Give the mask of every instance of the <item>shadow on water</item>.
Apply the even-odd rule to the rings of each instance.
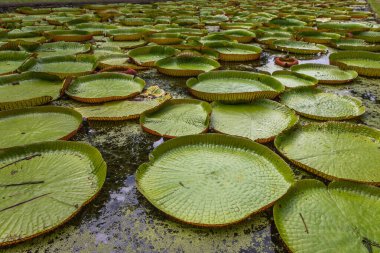
[[[211,229],[194,227],[176,222],[171,220],[152,206],[136,189],[134,174],[140,164],[147,161],[149,152],[153,149],[153,143],[161,138],[144,133],[136,120],[126,122],[92,124],[89,129],[82,129],[73,140],[91,143],[100,150],[108,165],[107,179],[99,196],[70,221],[53,232],[12,247],[0,249],[0,252],[149,252],[271,252],[281,253],[286,251],[273,221],[271,209],[256,215],[240,223],[227,228]],[[351,84],[334,86],[320,86],[325,90],[341,94],[348,94],[362,99],[367,108],[367,112],[361,119],[362,123],[379,128],[380,110],[379,102],[380,94],[379,80],[360,77]],[[191,97],[186,89],[186,78],[173,78],[162,75],[153,70],[139,72],[139,76],[146,80],[148,86],[157,85],[171,93],[174,98]],[[257,62],[223,64],[221,69],[230,69],[252,71],[265,71],[272,72],[279,68],[273,64],[274,55],[284,55],[277,52],[270,51],[264,53],[262,58]],[[292,166],[297,179],[314,177],[308,173]],[[308,58],[302,58],[302,61],[326,63],[327,55]],[[62,100],[54,103],[66,106],[74,106],[75,102],[68,100]],[[274,149],[272,142],[269,147]]]

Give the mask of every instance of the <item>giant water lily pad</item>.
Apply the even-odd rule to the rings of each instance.
[[[126,26],[141,26],[146,25],[153,24],[154,20],[150,18],[142,17],[130,17],[132,18],[127,18],[120,20],[121,23]]]
[[[14,51],[0,51],[0,75],[3,75],[12,73],[19,69],[25,61],[32,55],[26,52]]]
[[[204,45],[208,48],[212,49],[218,52],[219,54],[219,58],[224,61],[250,61],[259,59],[261,54],[262,50],[261,48],[257,46],[237,43],[229,42],[223,41],[225,42],[219,41],[221,42],[206,42]]]
[[[336,65],[343,69],[356,71],[360,75],[374,77],[380,77],[380,53],[375,53],[363,51],[346,51],[344,52],[340,52],[334,53],[329,56],[330,64]]]
[[[372,184],[380,185],[380,131],[366,126],[340,122],[326,122],[324,123],[315,123],[304,126],[299,126],[283,133],[276,137],[275,142],[277,149],[294,163],[303,168],[322,177],[332,180],[345,180],[354,181]]]
[[[288,165],[277,155],[265,146],[244,138],[215,134],[184,136],[165,142],[153,151],[150,162],[141,165],[136,172],[137,187],[142,194],[156,207],[168,215],[178,220],[200,226],[223,226],[238,222],[253,214],[269,207],[286,192],[293,182],[293,175]]]
[[[186,135],[202,133],[208,130],[210,114],[211,114],[211,106],[206,102],[190,99],[173,99],[166,102],[161,106],[143,113],[140,118],[140,123],[143,129],[148,132],[153,134],[170,138]]]
[[[66,92],[67,95],[76,100],[83,102],[92,103],[96,103],[116,100],[120,100],[135,96],[139,94],[143,89],[145,85],[145,81],[139,77],[135,77],[131,75],[119,73],[109,73],[105,72],[102,73],[79,77],[71,83]]]
[[[43,43],[46,42],[46,38],[42,36],[36,36],[32,37],[27,37],[15,38],[11,38],[5,39],[4,43],[7,43],[1,46],[2,51],[3,50],[18,50],[21,46],[21,48],[25,47],[29,47],[34,48],[32,47],[37,47]]]
[[[131,49],[143,46],[148,43],[144,40],[128,41],[113,41],[109,39],[107,41],[107,39],[103,42],[98,42],[97,44],[98,46],[107,47],[118,47],[124,49]]]
[[[63,107],[47,106],[40,107],[28,108],[0,112],[0,131],[5,138],[0,138],[0,149],[9,147],[29,144],[44,141],[48,141],[60,139],[66,140],[71,138],[76,133],[82,122],[82,116],[77,112],[71,109]]]
[[[282,31],[263,31],[258,33],[257,41],[260,43],[268,45],[272,45],[274,41],[281,40],[287,40],[291,39],[292,35],[290,32]]]
[[[354,32],[352,33],[354,38],[361,39],[365,40],[366,42],[373,43],[379,43],[380,41],[380,31],[364,31],[362,32]]]
[[[262,74],[242,71],[212,71],[214,72],[205,73],[198,76],[198,78],[192,78],[187,81],[187,85],[193,95],[203,100],[210,101],[215,101],[217,100],[227,102],[246,102],[251,101],[257,98],[273,98],[275,97],[284,90],[284,86],[277,80],[270,76]]]
[[[185,36],[180,34],[181,33],[166,33],[162,32],[164,33],[154,33],[146,36],[145,38],[147,41],[161,45],[167,45],[178,44],[182,42],[186,38]]]
[[[116,53],[117,52],[107,55],[100,56],[98,59],[98,63],[97,66],[104,71],[122,70],[134,69],[137,70],[147,69],[149,67],[137,65],[131,62],[131,61],[128,56],[124,54]]]
[[[269,26],[278,27],[288,27],[301,26],[305,26],[307,23],[297,19],[291,18],[272,18],[268,23]]]
[[[292,66],[291,69],[292,71],[303,74],[311,76],[317,79],[319,83],[328,84],[340,84],[350,82],[358,76],[357,72],[352,70],[346,71],[339,69],[338,67],[329,65],[312,63],[303,64]]]
[[[367,31],[371,28],[368,24],[355,22],[326,22],[324,23],[319,23],[317,24],[318,30],[324,31],[343,32],[352,32]]]
[[[0,205],[0,245],[8,245],[29,239],[56,228],[77,214],[82,207],[93,199],[103,185],[106,175],[106,165],[100,153],[96,148],[83,143],[57,141],[53,142],[45,142],[7,149],[0,153],[0,194],[2,198]]]
[[[6,110],[15,109],[39,105],[45,104],[60,97],[61,90],[63,89],[63,81],[58,78],[58,77],[47,74],[41,73],[25,72],[27,73],[8,75],[0,77],[0,110]]]
[[[23,71],[29,71],[45,73],[55,75],[61,78],[76,76],[79,76],[91,73],[95,69],[96,61],[94,57],[89,55],[79,55],[77,56],[63,56],[49,57],[36,59],[32,58],[23,65],[21,69]]]
[[[307,86],[315,86],[318,82],[318,80],[314,77],[299,73],[291,71],[283,71],[279,70],[281,71],[276,71],[272,73],[272,76],[283,84],[285,87],[290,88],[300,87]]]
[[[300,41],[282,40],[275,40],[270,46],[271,49],[287,52],[291,53],[302,54],[311,54],[326,53],[327,51],[327,47],[323,45]]]
[[[100,59],[108,55],[116,55],[118,54],[123,55],[125,54],[123,50],[121,48],[117,47],[112,47],[104,46],[106,47],[100,46],[92,46],[93,54],[97,59]]]
[[[296,34],[296,38],[299,40],[300,40],[311,43],[327,44],[331,42],[332,40],[336,40],[341,38],[341,35],[335,33],[331,33],[315,31],[304,31]]]
[[[226,35],[218,33],[212,33],[214,34],[210,34],[201,38],[200,39],[199,41],[204,44],[206,43],[213,42],[235,42],[237,41],[232,39]]]
[[[105,103],[100,105],[88,106],[76,108],[83,116],[89,120],[98,121],[114,121],[135,119],[139,118],[142,113],[157,107],[168,100],[171,99],[171,95],[166,93],[161,89],[156,86],[150,86],[145,92],[141,94],[133,100],[116,101]]]
[[[173,56],[180,51],[168,46],[145,46],[147,47],[142,47],[134,49],[128,52],[128,55],[136,64],[144,66],[154,66],[155,62],[162,59]]]
[[[214,102],[211,120],[211,126],[215,131],[227,134],[245,137],[261,143],[268,142],[274,139],[275,136],[296,124],[298,120],[298,118],[294,112],[285,106],[273,101],[265,99],[260,99],[248,104],[243,104],[231,105]]]
[[[380,51],[380,45],[376,44],[371,44],[364,41],[366,40],[358,39],[344,39],[340,40],[336,40],[331,43],[333,47],[344,50],[353,50],[372,51]]]
[[[174,48],[181,50],[200,50],[204,49],[200,38],[198,37],[187,37],[185,40],[178,44],[176,44],[170,45]]]
[[[90,32],[82,30],[51,30],[51,31],[44,32],[46,36],[54,41],[58,41],[75,42],[79,42],[91,40],[93,36]]]
[[[322,182],[315,180],[301,180],[294,185],[289,191],[287,195],[274,205],[274,220],[282,239],[286,244],[290,251],[295,252],[313,253],[318,252],[356,252],[361,253],[378,252],[380,241],[378,229],[380,225],[380,192],[379,188],[348,182],[332,182],[326,187]]]
[[[220,34],[224,35],[230,38],[230,39],[238,41],[240,43],[248,43],[252,41],[256,36],[256,34],[255,33],[248,30],[242,29],[231,29],[229,30],[221,31]]]
[[[225,30],[236,29],[248,29],[248,30],[253,28],[257,26],[258,25],[257,23],[249,22],[232,22],[234,23],[228,22],[224,22],[219,24],[220,28]]]
[[[95,17],[93,15],[89,14],[83,14],[79,16],[78,15],[74,15],[71,13],[66,13],[68,14],[58,15],[51,15],[45,18],[48,23],[52,25],[63,26],[72,25],[80,23],[86,23],[91,21],[95,19]],[[63,31],[71,31],[69,30],[60,30]]]
[[[78,30],[88,32],[92,35],[104,35],[102,34],[106,31],[113,30],[118,28],[118,26],[110,24],[104,23],[80,23],[82,24],[78,24],[72,27],[69,28],[72,28],[74,30]]]
[[[6,38],[9,39],[26,38],[30,38],[39,36],[39,33],[36,31],[27,30],[23,29],[14,29],[6,33]]]
[[[37,54],[39,58],[45,57],[60,56],[73,55],[90,51],[92,45],[88,44],[83,44],[75,42],[70,42],[58,41],[60,42],[47,43],[43,44],[32,51]]]
[[[150,31],[146,28],[142,27],[143,28],[124,28],[114,29],[107,32],[107,35],[111,37],[113,41],[137,41],[143,39],[143,36],[149,32]]]
[[[362,104],[361,100],[350,96],[342,96],[331,93],[326,93],[319,89],[303,87],[284,92],[280,96],[282,103],[293,109],[303,116],[314,119],[323,120],[343,120],[357,117],[365,113],[365,108]]]
[[[155,64],[159,72],[169,75],[174,76],[194,76],[206,72],[219,68],[220,64],[216,61],[206,57],[202,56],[189,56],[185,55],[183,56],[171,57],[159,60]]]
[[[202,36],[206,34],[207,34],[207,30],[201,29],[197,29],[184,27],[180,27],[178,28],[169,28],[165,29],[165,32],[168,33],[179,33],[183,35],[190,36]]]

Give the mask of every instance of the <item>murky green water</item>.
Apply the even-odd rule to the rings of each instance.
[[[160,138],[143,132],[136,120],[114,124],[108,123],[95,124],[88,128],[83,128],[72,140],[88,142],[98,148],[101,152],[108,165],[108,175],[102,191],[96,199],[88,205],[73,219],[55,231],[9,248],[0,249],[0,252],[153,252],[286,252],[285,247],[280,238],[274,224],[271,209],[230,227],[215,229],[198,228],[172,221],[163,214],[155,209],[137,190],[135,186],[134,174],[138,166],[148,160],[148,154],[153,149],[152,144]],[[353,83],[342,85],[329,86],[325,85],[320,86],[325,90],[361,98],[367,108],[367,113],[358,121],[369,126],[380,128],[380,80],[359,77]],[[174,98],[190,97],[185,87],[186,78],[173,78],[162,75],[153,70],[139,72],[139,76],[146,80],[148,86],[157,85],[171,93]],[[273,64],[273,52],[265,53],[260,61],[245,63],[223,64],[222,69],[235,69],[249,71],[267,71],[271,72],[280,68]],[[304,62],[313,62],[328,63],[327,56],[307,57]],[[78,104],[66,98],[53,104],[68,106],[74,106]],[[307,173],[293,166],[294,171],[298,178],[312,177]],[[273,143],[267,145],[273,149]]]

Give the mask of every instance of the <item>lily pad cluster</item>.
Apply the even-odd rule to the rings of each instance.
[[[380,194],[377,187],[380,183],[380,130],[357,123],[367,110],[361,100],[352,96],[329,92],[329,86],[342,85],[350,86],[362,78],[380,76],[380,25],[371,22],[371,11],[361,11],[367,4],[359,1],[289,1],[233,0],[214,1],[194,0],[179,4],[171,1],[143,5],[126,3],[82,6],[78,8],[21,8],[0,16],[0,131],[3,135],[0,146],[0,246],[17,243],[54,229],[71,218],[100,191],[106,177],[106,164],[98,150],[87,144],[67,141],[79,131],[82,125],[96,121],[130,121],[141,126],[139,134],[160,136],[165,142],[152,151],[148,161],[139,166],[135,175],[137,189],[155,207],[176,220],[197,226],[220,227],[239,222],[256,213],[274,206],[274,220],[284,242],[293,252],[319,252],[326,248],[341,252],[372,252],[372,248],[378,248],[380,240],[378,230]],[[290,55],[299,59],[299,65],[265,72],[259,68],[273,63],[272,54],[281,57]],[[309,173],[319,180],[295,180],[300,169]],[[165,91],[174,79],[182,93],[170,94]],[[154,81],[144,78],[151,73],[157,77]],[[72,105],[73,109],[58,103]],[[322,57],[329,62],[318,61]]]

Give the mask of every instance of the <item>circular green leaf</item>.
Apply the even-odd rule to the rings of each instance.
[[[171,57],[159,60],[155,64],[159,72],[169,75],[176,76],[194,76],[206,72],[219,68],[220,64],[216,61],[206,57],[200,56],[180,56],[176,57]]]
[[[54,41],[62,41],[75,42],[79,42],[91,40],[93,36],[90,32],[82,30],[50,30],[52,31],[47,31],[45,32],[45,36],[46,36]]]
[[[230,37],[226,35],[218,33],[213,33],[215,34],[210,34],[203,37],[202,37],[200,41],[205,44],[205,43],[212,42],[226,41],[233,42],[234,40]]]
[[[373,51],[380,51],[380,45],[376,44],[372,44],[368,43],[364,40],[360,39],[343,39],[339,40],[336,40],[331,43],[333,47],[344,50],[354,50]]]
[[[180,51],[168,46],[145,46],[147,47],[142,47],[134,49],[128,52],[128,55],[136,64],[146,66],[154,66],[155,62],[162,59],[173,56]]]
[[[91,73],[94,69],[96,64],[94,56],[86,55],[75,56],[69,55],[71,56],[60,56],[50,57],[35,59],[34,58],[28,61],[22,66],[21,71],[29,71],[46,73],[59,76],[60,78],[64,78],[74,76],[79,76]]]
[[[66,92],[70,97],[81,102],[94,103],[125,99],[131,97],[138,95],[143,89],[145,85],[145,81],[139,77],[135,77],[131,75],[119,73],[109,73],[106,72],[102,73],[79,77],[71,83]]]
[[[306,87],[301,87],[284,92],[280,95],[281,103],[291,108],[303,116],[314,119],[323,120],[343,120],[357,117],[365,113],[365,108],[362,104],[361,100],[350,96],[342,96],[330,93],[326,93],[319,89]]]
[[[53,142],[45,142],[7,149],[0,152],[0,195],[2,199],[0,203],[0,245],[8,245],[34,237],[54,229],[74,216],[82,207],[93,199],[104,183],[106,175],[106,165],[99,151],[93,147],[83,143],[57,141]]]
[[[257,40],[260,43],[268,45],[272,45],[274,41],[281,40],[288,40],[292,38],[292,33],[281,30],[270,31],[266,30],[267,31],[260,31],[262,32],[258,35]]]
[[[148,132],[153,134],[170,138],[186,135],[202,133],[208,131],[209,121],[209,117],[211,113],[211,106],[206,102],[190,99],[173,99],[166,102],[161,106],[143,113],[140,118],[140,123],[143,129]]]
[[[0,75],[9,74],[14,72],[20,68],[25,61],[32,55],[26,52],[18,51],[0,51]]]
[[[334,53],[329,56],[330,64],[335,65],[343,69],[351,70],[356,71],[360,75],[368,76],[373,77],[380,77],[380,53],[375,53],[364,51],[345,51],[343,52],[338,52]]]
[[[58,78],[58,77],[42,73],[27,72],[25,73],[9,75],[0,77],[0,110],[7,110],[28,107],[45,104],[58,98],[63,87],[63,81]]]
[[[104,47],[118,47],[124,49],[129,49],[136,48],[142,46],[143,46],[148,43],[144,40],[128,41],[113,41],[110,39],[106,39],[106,41],[97,43],[97,45],[100,45]]]
[[[141,66],[129,62],[129,57],[124,54],[116,53],[111,53],[113,54],[100,56],[98,60],[98,67],[104,71],[105,68],[107,71],[111,71],[114,69],[119,69],[124,70],[133,69],[137,70],[146,69],[149,67]]]
[[[88,106],[76,108],[83,116],[89,120],[102,121],[107,121],[126,120],[139,118],[142,113],[157,107],[171,98],[170,93],[165,95],[154,98],[149,98],[145,97],[144,99],[115,101],[93,106]]]
[[[308,24],[300,20],[292,18],[273,18],[267,23],[271,26],[278,27],[285,27],[302,26],[306,26],[304,25]]]
[[[340,70],[338,67],[324,64],[306,63],[308,64],[303,64],[292,66],[291,70],[295,72],[311,76],[317,79],[319,83],[330,84],[338,84],[350,82],[357,77],[357,73],[354,71],[348,71]]]
[[[186,37],[183,35],[179,33],[172,33],[161,32],[157,33],[154,33],[146,36],[145,39],[149,42],[155,43],[159,45],[167,45],[178,44],[182,42]]]
[[[311,43],[315,43],[326,44],[330,43],[332,40],[341,38],[341,35],[334,33],[330,33],[315,31],[303,31],[296,34],[296,39]]]
[[[238,102],[246,102],[251,101],[257,98],[274,98],[281,92],[284,90],[284,86],[274,78],[268,75],[261,74],[243,71],[212,71],[214,72],[205,73],[198,76],[198,78],[192,78],[187,81],[187,85],[193,95],[203,100],[211,101]]]
[[[45,57],[62,56],[79,54],[80,53],[85,53],[91,50],[91,44],[83,44],[76,42],[70,42],[58,41],[60,42],[47,43],[43,44],[35,49],[33,52],[38,54],[38,57],[42,58]]]
[[[380,43],[380,31],[364,31],[360,32],[353,32],[353,37],[358,39],[362,39],[366,41],[366,42],[375,43]]]
[[[106,31],[113,30],[118,28],[118,26],[110,24],[104,23],[99,23],[93,22],[95,23],[85,23],[77,24],[74,26],[70,27],[70,29],[75,30],[79,30],[88,32],[92,34],[93,35],[104,35],[102,34]]]
[[[137,187],[142,194],[156,207],[170,216],[187,223],[202,226],[223,226],[238,222],[253,214],[269,207],[286,192],[293,182],[293,174],[288,165],[277,155],[267,147],[244,138],[215,134],[184,136],[165,142],[153,151],[150,162],[141,165],[136,172]]]
[[[280,70],[272,73],[272,76],[283,84],[285,87],[290,88],[300,87],[307,86],[314,86],[319,82],[316,78],[303,74],[295,72],[289,71],[284,71]]]
[[[260,58],[260,53],[261,55],[262,50],[260,47],[252,45],[243,44],[224,41],[218,41],[216,42],[208,42],[204,43],[205,46],[218,52],[221,60],[226,61],[247,61],[256,60]]]
[[[82,122],[82,115],[73,110],[65,107],[47,106],[39,107],[20,109],[0,112],[0,131],[5,138],[0,138],[0,149],[44,141],[50,141],[60,139],[66,140],[72,137],[80,127]]]
[[[256,36],[256,34],[248,30],[244,29],[231,29],[229,30],[221,31],[220,34],[224,35],[230,38],[239,42],[240,43],[248,43],[252,41]]]
[[[124,28],[114,29],[107,31],[107,36],[109,36],[115,41],[137,41],[143,38],[144,34],[148,33],[150,31],[146,28],[142,28]]]
[[[361,253],[378,252],[380,241],[379,233],[380,219],[380,192],[379,188],[348,182],[332,182],[326,187],[322,182],[315,180],[301,180],[295,184],[283,198],[274,205],[274,220],[282,238],[291,252],[302,252],[306,253],[325,252],[340,252],[345,253],[354,252]]]
[[[345,32],[345,33],[349,32],[366,31],[370,29],[369,25],[364,23],[352,22],[341,22],[331,21],[333,22],[318,23],[317,26],[318,30],[325,31],[341,32]]]
[[[328,48],[322,45],[300,41],[282,40],[276,40],[270,45],[271,49],[282,51],[299,54],[311,54],[326,53]]]
[[[376,185],[380,183],[380,131],[366,126],[340,122],[328,122],[324,123],[315,123],[304,126],[299,126],[291,129],[277,136],[275,140],[275,146],[281,153],[297,165],[313,173],[330,180],[336,180],[336,179],[362,182]]]
[[[286,107],[276,102],[265,99],[257,100],[249,104],[228,105],[217,102],[212,103],[213,108],[211,118],[211,126],[215,131],[227,134],[245,137],[258,142],[268,142],[274,139],[274,137],[297,123],[298,118],[294,112]]]

